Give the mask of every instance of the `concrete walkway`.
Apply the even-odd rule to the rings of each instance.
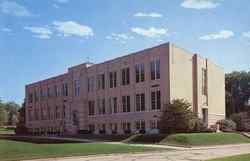
[[[148,152],[144,153],[126,154],[119,154],[101,155],[78,157],[58,158],[34,160],[32,161],[203,161],[207,159],[211,159],[221,157],[237,155],[250,153],[250,144],[239,144],[237,145],[226,145],[222,146],[204,147],[191,148],[187,149],[171,150],[166,150],[159,152]]]

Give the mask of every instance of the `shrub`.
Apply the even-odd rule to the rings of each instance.
[[[208,129],[206,125],[202,120],[198,118],[198,119],[195,120],[195,125],[193,131],[194,132],[212,132],[212,130]]]
[[[236,124],[236,130],[239,131],[244,131],[245,129],[243,117],[244,117],[243,114],[244,113],[239,113],[231,115],[230,119],[234,121]]]
[[[175,99],[177,100],[173,100],[170,104],[167,104],[165,109],[166,109],[163,113],[160,119],[160,132],[163,133],[174,133],[189,132],[193,131],[194,128],[196,124],[195,123],[195,119],[196,121],[197,117],[192,111],[190,107],[192,105],[186,101],[182,99]]]
[[[217,124],[221,125],[220,126],[220,130],[224,132],[232,132],[236,130],[236,123],[235,122],[231,120],[224,119],[222,120],[217,121],[216,125]]]

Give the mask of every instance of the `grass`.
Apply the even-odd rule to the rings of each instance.
[[[15,134],[14,130],[12,129],[4,128],[0,128],[0,134]]]
[[[157,150],[161,150],[158,148],[139,147],[133,146],[125,145],[93,143],[94,144],[84,143],[79,143],[71,144],[73,143],[65,144],[38,144],[28,143],[15,141],[5,140],[1,140],[0,138],[0,160],[3,161],[13,161],[29,159],[48,158],[54,157],[77,156],[92,155],[99,154],[122,153],[130,153],[150,151]]]
[[[167,137],[160,142],[160,144],[164,144],[180,146],[201,146],[218,145],[233,144],[246,143],[250,143],[250,139],[242,135],[235,133],[192,133],[188,134],[177,134],[171,135]]]
[[[207,161],[249,161],[250,159],[250,154],[245,154],[243,155],[238,155],[230,157],[221,158],[209,160]]]
[[[133,135],[122,141],[122,142],[127,143],[134,143],[149,144],[154,144],[158,143],[166,137],[166,135],[162,134],[137,134]]]

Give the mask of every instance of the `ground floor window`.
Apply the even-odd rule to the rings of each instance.
[[[136,130],[140,133],[145,133],[146,129],[145,131],[145,121],[143,120],[139,120],[141,121],[136,121],[135,124]]]
[[[125,134],[127,134],[131,133],[131,126],[130,122],[123,122],[122,125],[123,130]]]

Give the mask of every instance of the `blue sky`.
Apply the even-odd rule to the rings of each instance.
[[[199,54],[210,59],[224,68],[226,72],[237,70],[250,70],[250,9],[249,0],[147,0],[136,0],[132,1],[118,0],[31,0],[0,0],[0,98],[6,101],[16,101],[20,104],[24,97],[24,88],[26,84],[60,74],[66,71],[68,67],[82,63],[87,60],[97,63],[113,58],[169,41],[174,43],[178,46]]]

